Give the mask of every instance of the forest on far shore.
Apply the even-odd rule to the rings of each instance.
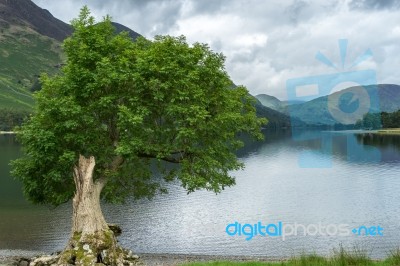
[[[390,113],[386,112],[376,113],[368,113],[363,116],[363,119],[358,121],[355,126],[357,128],[371,129],[390,128],[400,128],[400,110],[398,110],[398,111]]]
[[[11,131],[17,126],[21,125],[24,120],[30,113],[26,111],[17,110],[9,109],[0,109],[0,131]]]

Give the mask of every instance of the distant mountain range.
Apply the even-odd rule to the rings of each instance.
[[[393,112],[400,109],[400,86],[391,84],[382,84],[359,87],[351,87],[327,96],[320,97],[307,102],[299,103],[290,103],[281,101],[275,97],[263,94],[255,96],[263,105],[285,114],[293,118],[299,119],[309,125],[333,125],[338,123],[349,124],[355,121],[351,120],[346,121],[346,117],[351,117],[345,113],[351,114],[359,110],[361,116],[366,113],[387,112]],[[342,119],[338,120],[335,116],[339,112],[343,112]],[[360,89],[367,93],[359,93]],[[332,102],[336,102],[333,106]],[[361,96],[360,99],[357,95]]]

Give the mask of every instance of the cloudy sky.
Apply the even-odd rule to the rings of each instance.
[[[246,86],[253,95],[264,93],[283,99],[287,98],[286,83],[289,79],[337,73],[349,70],[349,66],[369,48],[374,55],[350,70],[355,71],[370,69],[376,71],[378,83],[391,83],[400,84],[400,0],[339,0],[334,1],[306,0],[143,0],[119,0],[115,1],[93,0],[33,0],[37,5],[48,10],[56,17],[66,22],[77,16],[82,5],[87,4],[95,17],[100,19],[107,14],[111,15],[115,21],[125,25],[148,38],[153,38],[156,34],[185,35],[190,43],[197,42],[208,43],[214,51],[221,52],[227,57],[226,68],[233,81],[237,84]],[[344,67],[342,69],[341,56],[338,46],[338,39],[348,39],[348,44]],[[322,53],[336,65],[336,69],[320,62],[315,57],[318,52]]]

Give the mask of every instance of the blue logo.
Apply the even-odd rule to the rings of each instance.
[[[309,101],[316,98],[328,95],[319,110],[314,111],[326,112],[325,116],[331,121],[330,126],[337,124],[344,125],[355,124],[358,120],[362,119],[364,114],[369,113],[380,113],[379,96],[377,88],[376,72],[370,69],[362,70],[352,70],[362,62],[372,57],[372,51],[368,49],[352,63],[346,66],[347,47],[348,42],[345,38],[338,41],[341,60],[340,68],[319,51],[316,55],[316,59],[337,72],[330,74],[318,75],[289,79],[286,83],[287,95],[289,101]],[[319,152],[329,155],[325,160],[316,160],[316,155],[314,150],[306,150],[301,153],[299,159],[299,166],[302,168],[328,168],[332,167],[332,137],[329,133],[324,135],[319,134],[317,139],[320,139],[321,143]],[[367,156],[365,150],[361,151],[353,148],[357,146],[350,142],[354,139],[348,137],[348,160],[356,160],[361,157],[367,157],[369,161],[377,162],[380,161],[380,152],[376,149],[370,149]],[[293,139],[297,141],[304,141],[311,140],[310,135],[298,135],[292,126],[293,134]],[[293,107],[289,106],[289,114],[293,123],[298,119],[296,111]],[[351,90],[341,91],[350,87]]]
[[[369,227],[365,226],[361,226],[352,230],[352,233],[359,236],[383,236],[383,229],[382,227],[378,225],[379,226],[371,226]]]
[[[269,236],[271,237],[282,236],[282,222],[278,222],[277,224],[270,224],[264,225],[263,226],[261,222],[259,222],[255,224],[245,224],[243,225],[237,222],[235,222],[235,223],[227,225],[226,230],[225,230],[228,235],[232,236],[236,235],[240,236],[242,235],[246,236],[246,240],[251,240],[253,237],[258,235],[263,236]]]

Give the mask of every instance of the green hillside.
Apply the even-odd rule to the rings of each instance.
[[[0,30],[0,109],[10,109],[18,111],[28,111],[32,109],[34,102],[31,94],[31,90],[39,75],[44,72],[51,74],[56,73],[62,61],[63,61],[60,42],[45,36],[39,34],[27,26],[17,25],[8,25]]]
[[[260,102],[263,106],[270,108],[276,111],[283,112],[285,112],[285,109],[286,105],[274,96],[264,94],[260,94],[255,96]]]
[[[260,102],[263,106],[267,107],[279,112],[286,114],[288,114],[288,107],[289,105],[300,104],[304,103],[304,101],[297,100],[293,101],[282,101],[275,97],[270,95],[264,94],[259,94],[255,96]]]
[[[289,115],[297,118],[309,124],[318,125],[332,125],[339,122],[332,116],[330,109],[328,111],[329,99],[338,98],[337,106],[334,107],[333,110],[340,109],[350,114],[359,108],[366,111],[361,115],[360,120],[363,114],[369,113],[386,112],[393,112],[400,109],[400,86],[391,84],[380,84],[378,85],[371,85],[362,87],[368,94],[364,95],[369,99],[360,98],[359,100],[353,100],[353,95],[357,95],[358,87],[351,87],[341,91],[333,93],[329,96],[320,97],[305,103],[292,105],[289,106]],[[372,103],[371,107],[365,105],[368,103]],[[377,95],[371,98],[367,95]]]
[[[268,124],[264,127],[272,129],[277,129],[295,127],[302,127],[306,126],[306,124],[300,120],[296,118],[292,118],[286,114],[282,113],[271,108],[264,106],[256,97],[256,104],[255,102],[256,112],[258,117],[264,117],[268,119]]]

